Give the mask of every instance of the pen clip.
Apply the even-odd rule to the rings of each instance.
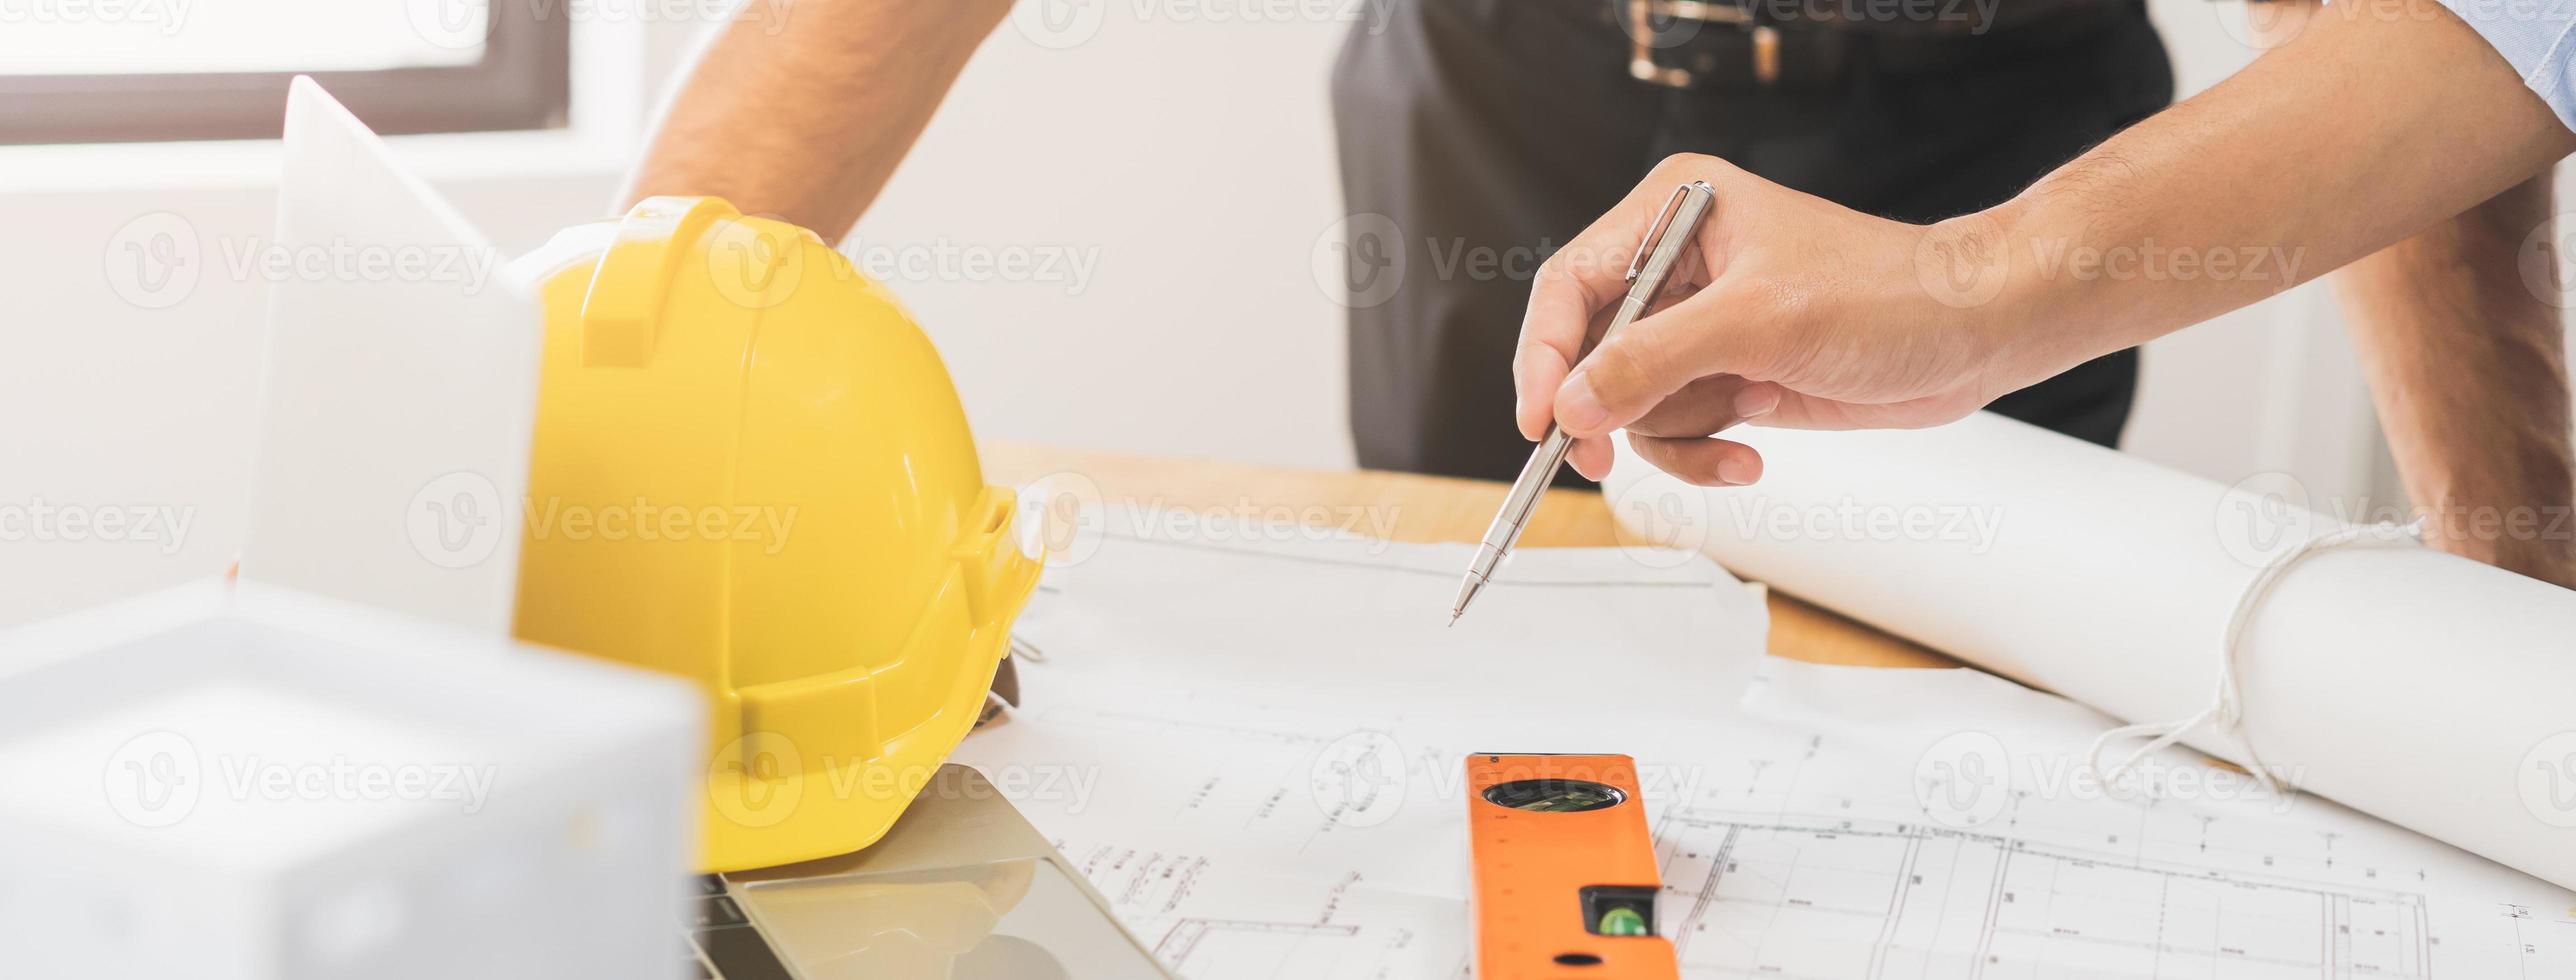
[[[1660,236],[1677,215],[1684,199],[1693,186],[1685,182],[1676,188],[1642,238],[1629,266],[1623,277],[1623,282],[1633,283],[1639,276],[1650,253]]]

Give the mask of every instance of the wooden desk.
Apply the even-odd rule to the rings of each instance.
[[[1013,486],[1055,473],[1077,474],[1097,484],[1103,494],[1120,501],[1192,509],[1308,510],[1362,508],[1364,527],[1392,525],[1391,538],[1409,542],[1474,542],[1480,539],[1507,491],[1505,484],[1374,471],[1325,471],[1099,452],[1015,443],[991,443],[983,448],[988,480]],[[1886,667],[1948,667],[1960,664],[1929,649],[1841,617],[1774,590],[1768,599],[1772,622],[1769,646],[1774,655],[1811,662]],[[1524,547],[1616,546],[1621,533],[1600,494],[1557,491],[1546,496],[1520,544]]]

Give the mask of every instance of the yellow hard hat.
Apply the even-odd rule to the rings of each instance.
[[[713,705],[701,867],[721,871],[783,864],[854,851],[879,839],[978,718],[1016,615],[1034,586],[1041,563],[1019,545],[1011,491],[986,485],[958,396],[933,346],[891,296],[808,230],[742,214],[719,199],[659,197],[640,203],[620,221],[568,228],[519,266],[541,288],[546,322],[515,626],[521,638],[693,678]]]

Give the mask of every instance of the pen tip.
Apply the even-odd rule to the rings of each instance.
[[[1447,625],[1453,628],[1463,613],[1453,613],[1453,616]]]

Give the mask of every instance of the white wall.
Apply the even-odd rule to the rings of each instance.
[[[1202,2],[1151,7],[1106,2],[1083,44],[1007,25],[991,39],[853,244],[864,255],[1072,255],[1096,262],[1085,278],[993,282],[957,275],[900,278],[897,288],[943,346],[982,436],[1318,466],[1348,466],[1340,307],[1311,270],[1319,238],[1340,216],[1325,95],[1327,65],[1347,24],[1208,22],[1207,11],[1270,7]],[[179,306],[153,311],[122,302],[108,286],[109,245],[127,221],[160,210],[184,215],[212,251],[255,243],[268,229],[274,147],[223,145],[0,149],[0,507],[46,502],[185,509],[192,524],[180,547],[0,541],[0,624],[221,569],[238,548],[264,285],[209,274]],[[2229,482],[2263,470],[2293,471],[2316,492],[2368,491],[2376,436],[2330,305],[2310,289],[2155,343],[2130,444],[2136,452]],[[403,139],[398,145],[503,246],[524,249],[556,227],[600,215],[640,134],[640,121],[695,29],[685,25],[582,24],[575,133]],[[2203,87],[2250,57],[2225,26],[2236,4],[2154,0],[2188,90]]]
[[[1342,215],[1326,98],[1326,73],[1347,25],[1338,22],[1218,23],[1164,14],[1139,20],[1133,3],[1100,2],[1096,27],[1060,35],[1029,29],[1035,18],[1016,17],[988,40],[918,147],[859,228],[853,249],[916,249],[940,242],[993,249],[1063,247],[1097,255],[1097,271],[1083,288],[1052,282],[1005,284],[936,278],[898,282],[899,292],[940,340],[982,435],[1317,466],[1349,466],[1341,307],[1310,270],[1318,238]]]
[[[249,455],[268,283],[231,272],[235,256],[255,254],[271,231],[279,159],[273,142],[0,148],[0,625],[210,574],[228,566],[244,542]],[[577,41],[576,73],[596,83],[576,95],[573,132],[409,138],[397,146],[512,254],[541,242],[557,227],[597,217],[610,206],[615,176],[631,156],[644,112],[648,57],[672,58],[673,45],[633,25],[589,25]],[[196,284],[131,302],[110,284],[130,223],[175,214],[198,239]],[[187,528],[173,543],[120,532],[118,541],[68,541],[60,529],[39,540],[18,524],[39,506],[166,514]]]

